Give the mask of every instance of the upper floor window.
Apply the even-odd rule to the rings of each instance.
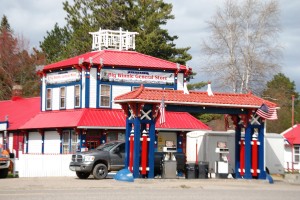
[[[109,85],[100,85],[100,107],[109,107],[110,105],[110,101],[111,97],[110,94],[111,86]]]
[[[48,88],[46,92],[46,109],[49,110],[52,108],[52,89],[50,89]]]
[[[296,145],[294,147],[294,162],[296,163],[300,163],[300,146]]]
[[[60,90],[60,108],[66,108],[66,88],[65,87],[61,87]]]
[[[80,107],[80,85],[75,85],[75,90],[74,94],[75,92],[75,98],[74,96],[75,100],[75,107]]]

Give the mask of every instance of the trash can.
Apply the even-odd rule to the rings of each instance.
[[[188,163],[187,165],[186,163],[185,173],[186,179],[194,179],[198,178],[198,164],[192,163]]]
[[[198,177],[200,179],[206,179],[208,178],[208,174],[209,164],[208,162],[200,161],[198,164],[199,168],[199,172]]]

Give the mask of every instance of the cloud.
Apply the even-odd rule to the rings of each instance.
[[[198,72],[197,81],[205,81],[206,77],[202,77],[198,67],[205,64],[201,59],[200,46],[203,40],[207,38],[210,30],[207,27],[206,21],[211,20],[217,8],[223,6],[224,0],[175,0],[165,0],[165,2],[174,4],[172,13],[176,19],[168,21],[166,27],[169,31],[170,35],[176,35],[180,37],[176,42],[177,47],[191,47],[190,52],[193,57],[187,64],[192,67],[194,71]],[[46,36],[46,32],[52,30],[56,22],[62,27],[66,24],[65,19],[66,15],[61,0],[0,0],[0,18],[5,14],[7,17],[12,29],[14,29],[16,34],[21,34],[30,41],[31,46],[38,47],[44,36]],[[279,39],[284,48],[283,51],[282,70],[291,80],[296,82],[297,90],[300,91],[300,80],[299,76],[300,64],[300,57],[298,49],[300,45],[300,25],[299,21],[300,15],[300,1],[296,0],[279,0],[279,4],[281,11],[280,19],[282,26],[282,31]]]

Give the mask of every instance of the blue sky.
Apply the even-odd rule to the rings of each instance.
[[[207,77],[201,75],[197,68],[203,64],[201,59],[200,46],[202,41],[206,39],[210,31],[207,27],[206,21],[211,19],[215,12],[217,6],[221,6],[225,0],[165,0],[165,2],[172,3],[173,7],[174,20],[168,22],[166,27],[169,31],[170,35],[176,35],[180,38],[176,41],[177,47],[184,47],[191,46],[189,53],[193,55],[193,59],[187,63],[195,71],[199,74],[195,77],[196,81],[208,81]],[[44,36],[46,36],[46,31],[51,31],[56,22],[61,26],[65,25],[65,19],[66,14],[62,7],[62,0],[0,0],[0,16],[6,15],[11,26],[14,30],[16,35],[22,36],[29,41],[28,47],[39,47],[39,41],[42,41]],[[297,91],[300,92],[300,55],[299,51],[300,41],[300,25],[299,21],[300,17],[300,0],[279,0],[281,12],[281,25],[282,31],[279,40],[283,48],[283,58],[281,63],[282,67],[282,71],[290,80],[295,82]]]

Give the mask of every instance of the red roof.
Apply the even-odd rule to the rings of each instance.
[[[75,110],[71,109],[73,110],[55,111],[47,111],[41,112],[39,113],[21,127],[21,129],[32,129],[53,128],[72,127],[76,127],[83,114],[83,110]]]
[[[90,52],[74,57],[51,64],[44,66],[44,70],[56,69],[61,68],[73,66],[79,64],[79,59],[83,59],[83,63],[90,64],[90,58],[92,58],[93,64],[100,64],[100,59],[103,59],[103,66],[115,66],[135,68],[152,69],[160,69],[173,70],[177,70],[177,64],[172,62],[157,58],[143,54],[133,51],[106,50]],[[185,70],[188,68],[184,65],[180,65],[180,70]]]
[[[211,130],[211,128],[206,125],[199,120],[194,117],[190,114],[186,112],[166,112],[166,117],[165,115],[166,121],[164,124],[160,125],[159,120],[157,120],[155,127],[158,130],[169,130],[173,129],[177,131],[184,130],[184,131],[195,130]]]
[[[147,102],[160,103],[163,97],[166,104],[186,105],[195,106],[203,106],[226,107],[253,108],[258,108],[264,103],[271,107],[276,107],[276,104],[258,97],[250,93],[246,94],[226,93],[216,93],[212,96],[208,96],[207,92],[191,91],[187,94],[184,94],[182,90],[164,90],[160,89],[146,88],[142,85],[138,90],[135,90],[116,97],[114,100],[115,103],[132,102]]]
[[[51,111],[41,112],[34,117],[20,128],[23,129],[31,129],[54,128],[72,127],[83,128],[96,128],[119,129],[125,129],[126,122],[125,116],[123,110],[117,109],[74,109],[76,110]],[[156,130],[168,130],[172,129],[177,130],[210,130],[210,128],[194,117],[188,113],[184,112],[166,112],[166,123],[162,125],[156,124]]]
[[[300,124],[297,124],[292,127],[281,133],[281,135],[282,135],[287,139],[289,143],[294,145],[295,144],[300,144]]]
[[[32,98],[15,98],[15,100],[12,100],[0,101],[0,120],[1,122],[5,121],[5,117],[8,116],[8,122],[9,122],[8,126],[8,130],[16,130],[20,128],[23,124],[40,112],[40,97],[34,97]]]

